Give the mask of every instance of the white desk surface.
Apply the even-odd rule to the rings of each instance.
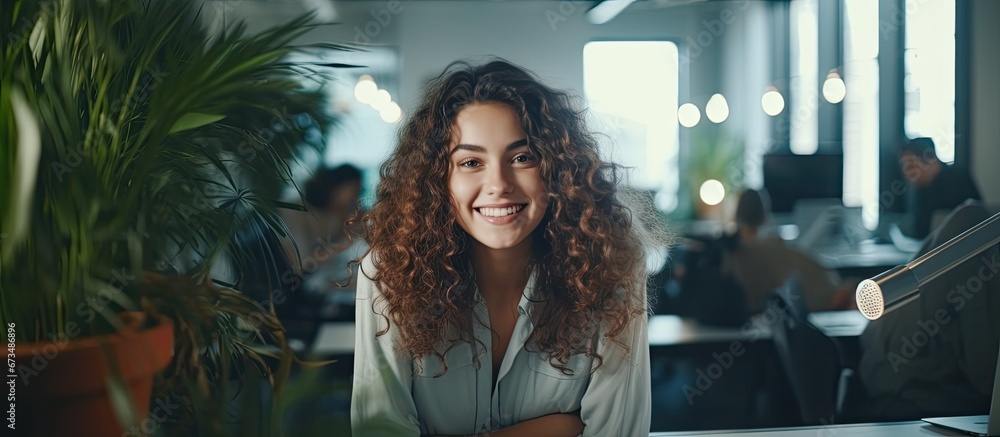
[[[354,353],[355,337],[355,326],[354,322],[327,322],[322,325],[317,334],[314,344],[314,348],[312,352],[321,355],[351,355]]]
[[[704,325],[692,320],[670,315],[659,315],[651,318],[649,324],[649,341],[651,346],[665,346],[734,341],[746,341],[769,340],[772,336],[770,328],[777,319],[765,313],[740,327],[724,327]],[[858,337],[869,323],[859,311],[830,311],[811,313],[807,316],[810,322],[830,337]]]
[[[765,317],[741,327],[719,327],[703,325],[691,320],[672,315],[656,315],[649,320],[649,342],[652,347],[666,347],[679,345],[713,343],[736,341],[748,341],[767,340],[771,339],[770,323],[774,323],[774,319],[769,320]],[[349,355],[354,353],[355,327],[353,322],[329,322],[321,325],[315,341],[313,352],[320,355]],[[830,337],[855,337],[860,335],[869,322],[857,311],[812,312],[808,317],[811,322]]]
[[[931,425],[921,421],[907,422],[855,424],[783,428],[774,428],[750,430],[702,431],[688,431],[651,433],[649,437],[693,436],[698,435],[724,437],[728,436],[737,437],[762,436],[797,437],[885,437],[938,436],[967,436],[967,434]]]
[[[875,244],[863,243],[856,246],[842,246],[813,248],[809,250],[820,264],[829,269],[859,268],[872,267],[892,267],[905,264],[912,260],[914,253],[901,250],[892,244]]]

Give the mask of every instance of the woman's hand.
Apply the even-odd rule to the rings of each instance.
[[[581,435],[585,426],[577,413],[556,413],[524,421],[495,431],[465,436],[454,436],[436,435],[428,437],[518,437],[522,436],[549,437],[575,437]]]
[[[519,423],[488,434],[489,437],[516,437],[528,435],[542,437],[576,437],[582,434],[585,426],[579,416],[578,412],[574,413],[561,413],[544,416]]]

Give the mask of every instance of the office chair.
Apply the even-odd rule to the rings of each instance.
[[[735,236],[725,236],[720,238],[710,238],[698,241],[694,244],[690,244],[684,255],[683,263],[686,268],[686,273],[680,280],[680,294],[675,300],[678,315],[694,318],[700,323],[717,326],[741,327],[746,321],[748,316],[747,311],[746,292],[736,277],[721,270],[724,251],[733,246]]]
[[[807,425],[826,425],[834,423],[842,423],[845,419],[843,412],[846,398],[858,386],[853,375],[853,370],[844,366],[840,345],[809,322],[802,298],[798,275],[792,275],[780,288],[768,297],[767,311],[774,311],[777,316],[771,331],[776,354],[790,384],[803,422]]]

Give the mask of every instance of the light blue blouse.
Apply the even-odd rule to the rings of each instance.
[[[485,324],[475,323],[473,331],[478,344],[460,343],[446,353],[448,372],[436,378],[442,368],[440,360],[433,356],[414,361],[410,355],[394,347],[397,337],[395,324],[382,337],[375,334],[386,327],[386,320],[380,316],[386,306],[374,284],[361,272],[357,281],[356,344],[351,414],[353,436],[372,436],[465,435],[492,431],[544,415],[578,411],[585,426],[583,436],[608,436],[625,437],[649,435],[651,403],[649,352],[646,317],[638,317],[618,338],[630,347],[627,355],[621,346],[603,337],[603,331],[593,338],[595,351],[603,356],[603,364],[591,374],[595,360],[582,354],[572,356],[566,365],[575,374],[566,375],[550,365],[545,354],[529,352],[523,347],[533,328],[529,315],[533,304],[529,299],[534,292],[535,274],[531,276],[518,306],[519,316],[500,369],[495,391],[492,385],[492,359],[490,349],[482,345],[492,345],[491,332]],[[488,310],[477,292],[476,317],[488,325]],[[368,256],[362,263],[362,270],[371,276],[376,272]]]

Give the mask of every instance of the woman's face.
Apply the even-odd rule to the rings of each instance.
[[[543,219],[547,204],[547,192],[539,172],[538,160],[527,148],[527,137],[514,110],[506,105],[496,103],[468,104],[457,113],[455,124],[455,133],[450,147],[449,186],[453,206],[458,223],[476,242],[490,249],[530,248],[531,242],[529,237]]]

